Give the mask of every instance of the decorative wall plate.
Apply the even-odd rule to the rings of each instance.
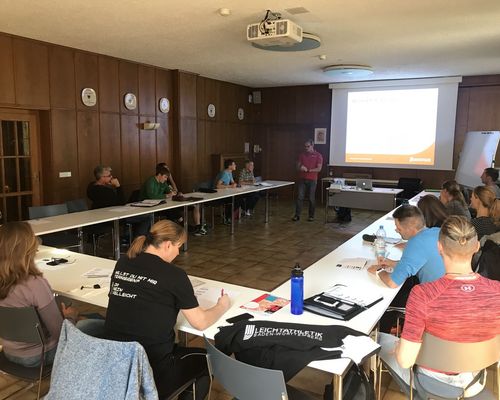
[[[124,96],[124,105],[128,110],[132,110],[136,109],[137,105],[137,99],[134,93],[126,93]]]
[[[163,97],[159,99],[159,108],[160,112],[164,113],[168,113],[170,109],[170,103],[168,99],[165,97]]]
[[[94,89],[90,88],[83,88],[81,92],[81,97],[82,103],[86,106],[91,107],[96,105],[97,101],[96,93]]]
[[[216,109],[214,104],[209,104],[207,109],[208,115],[210,118],[214,118],[215,117]]]
[[[240,107],[239,109],[238,107],[237,115],[239,120],[243,120],[244,118],[244,109]]]

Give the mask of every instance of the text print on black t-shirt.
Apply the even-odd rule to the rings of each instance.
[[[133,284],[143,282],[148,283],[152,285],[157,285],[157,280],[140,275],[114,270],[114,276],[115,280],[120,280],[128,282]],[[119,282],[113,282],[111,286],[111,294],[115,296],[129,298],[134,299],[138,296],[135,294],[124,292],[123,288],[121,288]]]

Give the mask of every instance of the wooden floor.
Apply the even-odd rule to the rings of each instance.
[[[258,203],[254,216],[243,218],[237,222],[234,235],[230,236],[228,227],[219,223],[207,236],[197,237],[190,235],[188,251],[179,255],[175,263],[185,269],[188,274],[256,288],[267,291],[271,290],[290,278],[291,269],[297,261],[304,268],[314,263],[380,217],[384,213],[367,211],[353,211],[352,222],[345,224],[332,223],[324,224],[324,212],[322,207],[318,207],[315,222],[302,221],[291,222],[294,209],[291,201],[279,200],[271,202],[270,224],[264,224],[263,202]],[[299,387],[322,400],[324,386],[332,380],[329,374],[307,368],[290,381],[292,385]],[[385,377],[382,393],[383,400],[397,400],[405,398],[390,378]],[[13,390],[5,387],[13,383],[18,386],[12,379],[0,375],[0,400]],[[215,385],[210,399],[217,400],[230,400],[231,396]],[[17,397],[25,400],[37,398],[32,391]],[[191,337],[191,344],[203,347],[199,338]],[[105,311],[82,305],[84,311]],[[103,248],[100,255],[104,256],[109,255],[109,251]],[[493,388],[492,373],[489,377],[489,386]],[[48,382],[44,382],[44,389],[48,390]]]

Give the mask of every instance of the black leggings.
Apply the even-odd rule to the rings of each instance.
[[[209,384],[208,371],[206,359],[206,351],[202,348],[176,346],[172,353],[166,355],[161,359],[151,363],[153,368],[155,381],[160,398],[167,397],[180,387],[193,378],[196,378],[196,400],[201,400],[205,398],[209,390]],[[192,399],[192,393],[184,393],[179,396],[179,399]],[[191,387],[186,390],[191,391]]]

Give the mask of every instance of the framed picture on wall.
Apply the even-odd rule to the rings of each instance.
[[[315,128],[314,131],[314,143],[317,144],[326,144],[326,142],[327,128]]]

